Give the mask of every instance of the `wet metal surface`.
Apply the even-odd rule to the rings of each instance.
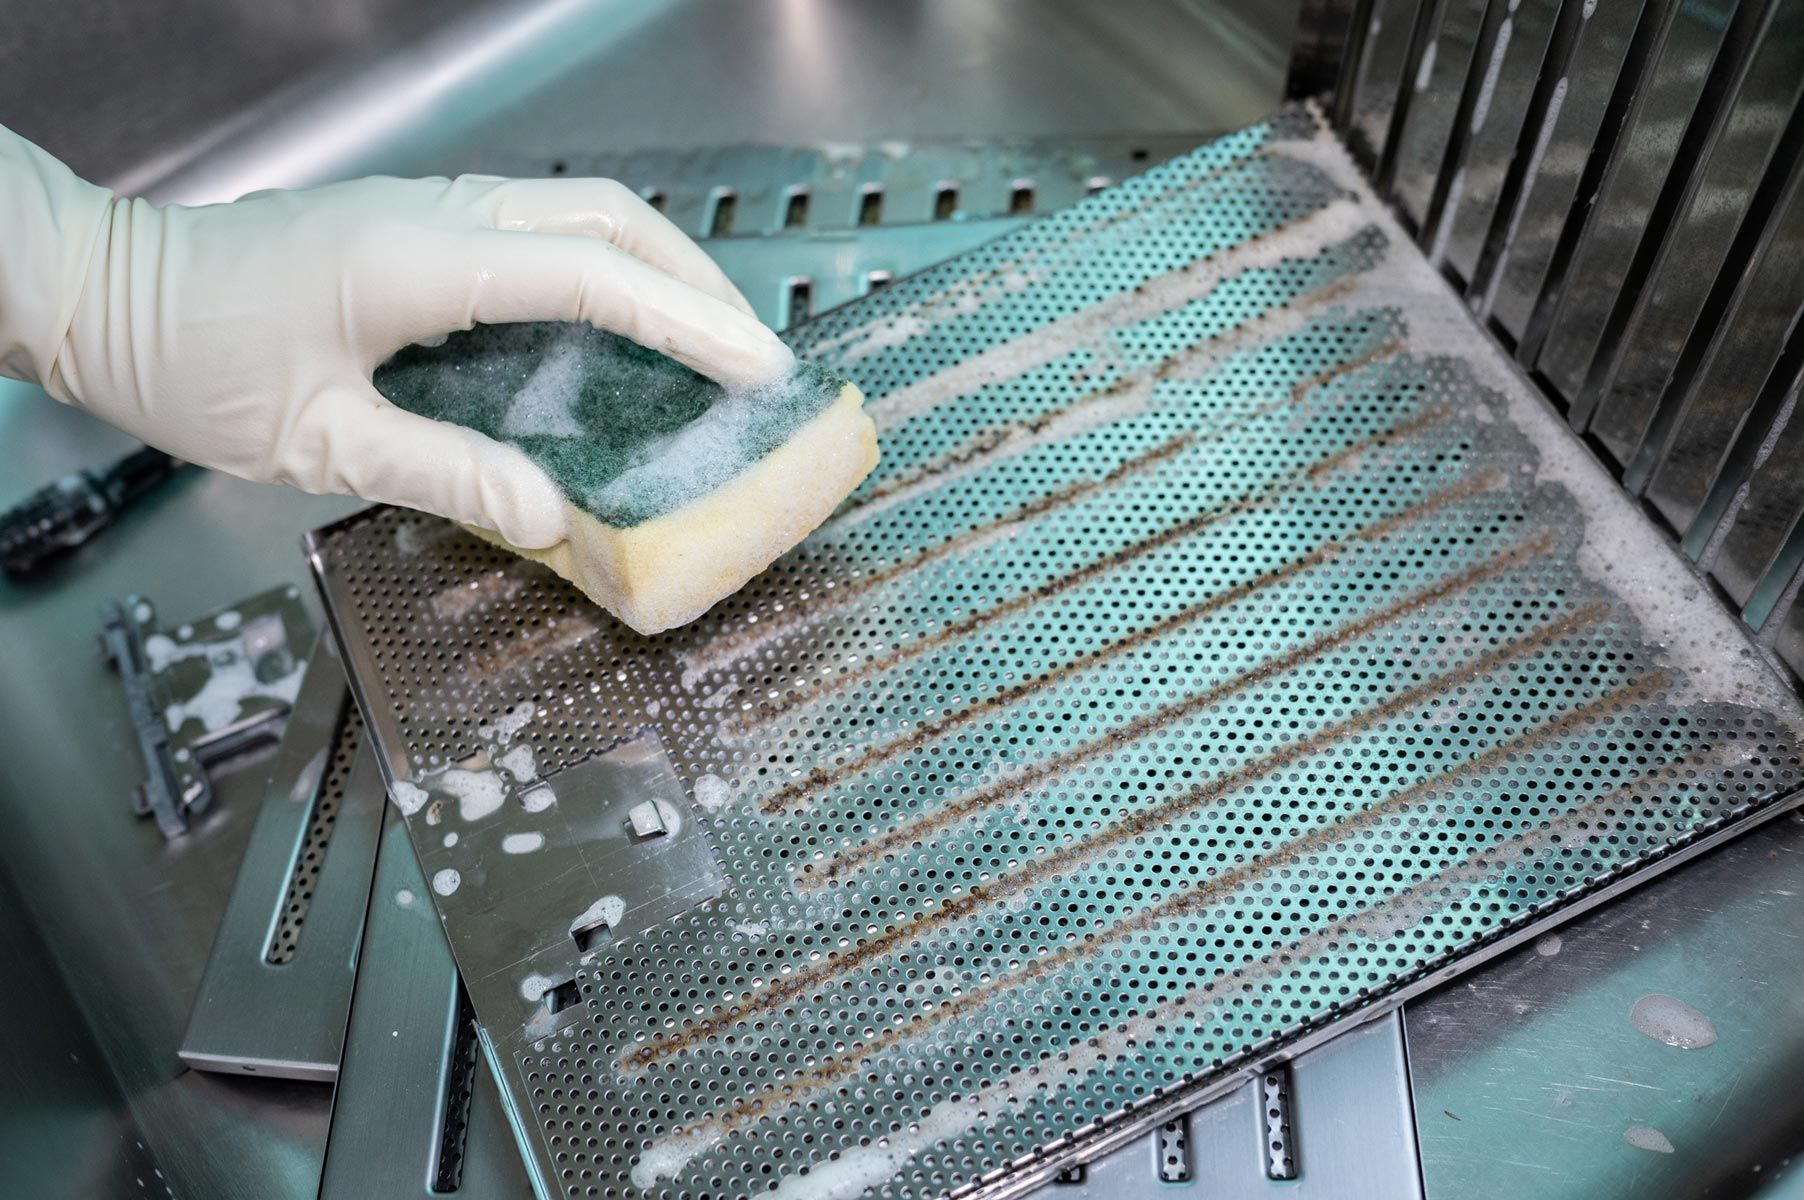
[[[1474,960],[1493,944],[1778,804],[1797,785],[1796,704],[1723,613],[1465,314],[1329,137],[1299,111],[1231,137],[794,332],[798,347],[860,379],[884,439],[884,465],[808,543],[695,625],[654,640],[627,634],[546,573],[510,559],[441,522],[381,509],[315,535],[315,561],[366,713],[419,849],[536,832],[547,808],[500,757],[526,746],[545,777],[654,730],[720,857],[728,892],[636,935],[583,946],[584,910],[521,939],[568,935],[588,958],[570,996],[520,965],[517,1002],[477,1007],[538,1168],[571,1195],[627,1186],[673,1198],[779,1181],[779,1196],[1014,1191],[1246,1077],[1267,1057]],[[459,770],[457,805],[420,788]],[[508,599],[448,608],[434,598],[469,592]]]
[[[337,1075],[383,806],[380,777],[350,697],[335,647],[328,636],[316,646],[273,763],[250,840],[214,941],[179,1053],[183,1062],[199,1070],[330,1081]]]
[[[1595,1197],[1749,1195],[1804,1148],[1794,1113],[1796,1079],[1804,1061],[1804,824],[1791,815],[1408,1006],[1406,1020],[1424,1176],[1430,1196]]]

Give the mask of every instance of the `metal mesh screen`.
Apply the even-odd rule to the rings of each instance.
[[[550,575],[429,517],[381,509],[316,535],[313,553],[357,689],[393,777],[431,790],[528,745],[546,781],[648,730],[660,741],[709,832],[731,887],[674,920],[584,955],[574,1007],[542,1020],[544,981],[472,994],[543,1179],[569,1196],[918,1196],[1023,1186],[1350,1016],[1396,998],[1561,909],[1775,805],[1799,784],[1796,705],[1741,632],[1485,338],[1306,111],[1295,109],[805,326],[794,340],[866,386],[885,450],[879,470],[811,540],[692,627],[638,639]],[[449,804],[409,818],[423,859],[455,863],[467,889],[516,867],[480,857]],[[528,783],[508,778],[504,802],[469,825],[529,835],[547,820]],[[448,918],[453,950],[506,962],[508,947],[473,947]]]

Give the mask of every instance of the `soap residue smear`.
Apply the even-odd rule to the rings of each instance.
[[[599,899],[573,921],[570,926],[571,930],[592,926],[598,923],[604,924],[610,928],[616,927],[624,915],[625,907],[624,899],[617,895],[608,895]]]
[[[725,806],[730,798],[729,788],[726,782],[715,774],[705,774],[696,780],[693,791],[696,803],[706,811],[711,812],[717,811]]]
[[[473,771],[452,767],[432,782],[433,790],[449,794],[458,801],[460,818],[467,823],[480,820],[499,810],[505,798],[505,785],[500,775],[493,771]]]
[[[1670,1154],[1675,1152],[1675,1147],[1663,1132],[1648,1125],[1632,1125],[1624,1133],[1624,1140],[1636,1148],[1659,1153]]]
[[[413,783],[406,781],[397,781],[390,789],[390,797],[404,816],[411,816],[418,812],[428,801],[428,792]]]
[[[530,701],[522,701],[507,713],[497,719],[492,723],[479,726],[477,732],[480,738],[506,746],[536,715],[536,706]]]
[[[497,766],[506,771],[518,782],[527,782],[537,777],[535,755],[531,746],[521,745],[510,750],[495,760]]]
[[[1630,1024],[1639,1032],[1655,1040],[1680,1049],[1696,1049],[1710,1046],[1719,1039],[1713,1023],[1705,1014],[1676,997],[1658,993],[1641,996],[1632,1006],[1629,1017]]]

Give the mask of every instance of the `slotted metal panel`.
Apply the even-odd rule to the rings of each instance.
[[[1723,611],[1477,326],[1309,111],[1295,109],[804,326],[792,339],[865,385],[885,450],[880,468],[810,541],[692,626],[649,640],[624,631],[560,581],[439,521],[381,508],[314,535],[312,556],[367,719],[391,775],[541,1187],[564,1196],[919,1196],[1022,1189],[1148,1128],[1282,1056],[1783,805],[1800,781],[1797,704]],[[655,804],[648,821],[704,830],[725,890],[652,920],[634,916],[640,863],[615,829],[603,878],[572,834],[622,788]],[[575,965],[569,984],[539,972],[554,959]]]
[[[1543,392],[1677,536],[1689,556],[1741,607],[1744,620],[1795,671],[1804,672],[1795,607],[1804,547],[1788,422],[1804,356],[1804,273],[1798,266],[1804,139],[1804,7],[1786,0],[1633,0],[1601,5],[1582,0],[1453,0],[1418,7],[1399,0],[1315,0],[1309,15],[1327,34],[1300,42],[1292,86],[1331,89],[1336,127],[1427,254]],[[1407,39],[1394,28],[1395,9],[1416,13]]]

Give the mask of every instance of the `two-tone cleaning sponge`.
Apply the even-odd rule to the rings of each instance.
[[[485,327],[451,335],[440,347],[409,346],[376,371],[374,384],[389,400],[408,411],[465,426],[516,447],[546,471],[567,498],[569,537],[546,550],[514,550],[544,563],[640,633],[654,633],[686,623],[740,587],[822,522],[878,461],[875,432],[856,386],[815,366],[801,363],[786,377],[756,389],[728,390],[662,355],[586,325],[522,324]]]

